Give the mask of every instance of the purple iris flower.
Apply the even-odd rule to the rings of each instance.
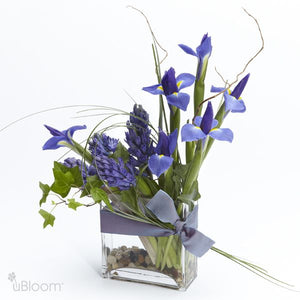
[[[173,153],[176,147],[177,143],[177,138],[178,132],[177,127],[169,136],[165,134],[162,130],[160,130],[158,143],[155,149],[156,154],[153,154],[149,159],[148,164],[149,168],[153,174],[154,174],[158,177],[167,170],[168,170],[171,165],[172,165],[173,159],[171,156]]]
[[[214,139],[224,141],[232,142],[233,138],[233,133],[230,129],[226,128],[217,128],[218,121],[213,118],[213,110],[211,102],[208,103],[206,110],[203,117],[197,116],[194,121],[194,124],[186,124],[182,127],[181,134],[183,143],[184,142],[201,140],[205,141],[206,137],[209,136]]]
[[[75,131],[84,129],[88,128],[85,125],[81,126],[73,126],[66,130],[60,131],[51,127],[47,125],[44,125],[50,132],[51,133],[53,137],[52,137],[44,144],[43,149],[44,150],[56,149],[60,147],[65,146],[65,143],[72,145],[73,145],[72,140],[73,135]]]
[[[182,110],[186,111],[188,105],[190,100],[190,96],[186,93],[179,92],[180,90],[187,87],[192,85],[195,81],[195,77],[188,73],[183,73],[175,77],[175,72],[174,68],[170,68],[169,70],[165,72],[164,76],[162,78],[161,84],[159,84],[143,88],[143,90],[155,95],[161,94],[166,96],[168,104],[175,106]]]
[[[230,111],[234,113],[242,113],[246,111],[246,107],[243,100],[240,97],[247,83],[250,74],[247,74],[244,78],[240,80],[240,81],[237,85],[232,92],[230,90],[226,90],[224,93],[225,112],[229,112]],[[224,90],[224,88],[211,86],[211,92],[216,92],[216,93],[220,92]]]
[[[196,48],[196,52],[191,48],[183,44],[179,44],[178,46],[184,51],[188,54],[195,56],[198,58],[198,66],[196,80],[198,80],[202,74],[202,72],[205,68],[212,51],[211,41],[211,37],[208,37],[208,34],[205,34],[202,39],[200,45]]]

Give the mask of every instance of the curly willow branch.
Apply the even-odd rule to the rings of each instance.
[[[144,17],[146,21],[152,36],[153,40],[165,54],[164,58],[159,62],[159,64],[163,64],[161,63],[167,58],[168,54],[167,50],[163,48],[159,42],[158,41],[153,31],[149,21],[146,15],[140,10],[133,6],[129,5],[128,4],[127,8],[130,8],[137,11],[138,12]]]
[[[199,111],[201,107],[204,103],[217,97],[222,94],[229,89],[236,83],[238,82],[239,78],[239,76],[243,74],[246,70],[250,63],[263,51],[264,47],[264,40],[263,36],[258,20],[252,15],[244,8],[243,7],[244,12],[255,21],[256,24],[260,35],[261,41],[261,47],[256,53],[253,57],[252,56],[245,65],[241,72],[237,74],[235,80],[231,83],[228,86],[228,87],[216,94],[204,100],[198,105],[196,113],[193,119],[193,122]],[[225,81],[224,80],[218,71],[217,72],[221,77],[223,81]]]

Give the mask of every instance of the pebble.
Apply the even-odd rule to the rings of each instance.
[[[119,248],[123,251],[126,251],[127,249],[128,248],[124,245]]]
[[[134,251],[130,251],[129,258],[130,256],[130,260],[133,262],[136,262],[138,258],[135,252]]]
[[[128,265],[128,267],[133,268],[137,267],[136,266],[134,263],[130,262]]]
[[[111,254],[109,256],[108,254],[107,261],[108,264],[112,264],[116,263],[117,260],[116,257]]]
[[[117,269],[119,267],[118,263],[113,263],[112,265],[112,269]]]
[[[148,266],[149,265],[151,264],[151,260],[149,256],[147,256],[149,255],[145,256],[145,262]]]
[[[138,257],[138,261],[140,264],[144,263],[145,259],[143,255],[141,254],[139,254]]]
[[[117,251],[116,255],[115,256],[117,260],[120,260],[122,257],[123,256],[121,251]]]

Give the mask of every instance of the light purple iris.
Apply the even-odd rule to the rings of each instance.
[[[54,128],[47,125],[44,125],[50,132],[51,133],[53,137],[52,137],[44,144],[43,149],[44,150],[56,149],[60,147],[65,146],[64,143],[65,142],[71,145],[73,144],[72,142],[72,138],[75,131],[84,129],[88,128],[85,125],[81,126],[73,126],[66,130],[60,131]]]
[[[201,140],[205,141],[206,137],[209,136],[214,139],[224,141],[232,142],[233,138],[233,133],[230,129],[226,128],[217,128],[218,121],[213,118],[213,110],[211,102],[208,103],[206,110],[203,117],[197,116],[194,121],[194,124],[186,124],[183,126],[181,131],[182,141],[185,142]]]
[[[190,47],[183,44],[179,44],[178,46],[184,51],[188,54],[192,55],[198,58],[198,66],[196,80],[198,80],[202,74],[202,72],[205,68],[205,64],[207,64],[208,59],[210,56],[212,51],[211,38],[212,37],[208,37],[208,34],[205,34],[202,39],[200,45],[196,48],[196,52],[191,48]]]
[[[228,89],[224,93],[225,112],[242,113],[246,111],[246,107],[243,100],[240,97],[247,83],[250,74],[247,74],[244,78],[240,80],[240,81],[231,93]],[[218,93],[224,90],[224,88],[211,86],[211,92],[215,92]]]
[[[166,96],[168,104],[177,107],[182,110],[186,111],[188,105],[190,100],[190,96],[186,93],[179,92],[180,90],[187,87],[192,85],[195,81],[195,77],[188,73],[183,73],[175,77],[175,72],[174,68],[170,68],[169,70],[165,72],[164,76],[162,78],[161,84],[157,84],[149,87],[144,87],[143,90],[155,95],[161,94]]]
[[[167,171],[172,164],[173,160],[171,156],[176,148],[178,131],[177,128],[168,136],[161,130],[159,134],[159,140],[157,145],[155,149],[156,154],[152,155],[149,159],[148,164],[150,171],[158,177],[166,171]]]

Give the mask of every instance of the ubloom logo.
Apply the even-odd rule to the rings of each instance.
[[[63,283],[47,282],[33,282],[29,280],[25,280],[17,281],[16,276],[14,272],[8,274],[8,280],[12,282],[12,287],[15,292],[60,292],[62,289]]]

